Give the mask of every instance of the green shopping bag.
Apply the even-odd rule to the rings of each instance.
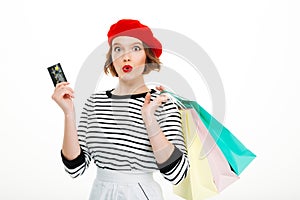
[[[163,91],[160,93],[165,93],[169,94],[174,101],[179,107],[187,109],[188,108],[193,108],[197,113],[204,124],[215,141],[218,146],[221,150],[232,169],[239,176],[242,172],[251,162],[256,156],[256,155],[249,150],[225,127],[202,107],[195,101],[188,100],[173,93],[168,91]]]

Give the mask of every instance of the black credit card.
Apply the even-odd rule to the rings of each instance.
[[[60,64],[60,63],[57,64],[47,68],[52,80],[55,87],[56,87],[56,84],[63,82],[67,82],[67,80],[64,73],[62,68]]]

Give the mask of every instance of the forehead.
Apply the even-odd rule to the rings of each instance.
[[[138,43],[142,44],[142,41],[134,37],[126,36],[119,36],[115,38],[114,38],[112,42],[112,45],[120,44],[123,45],[129,45],[133,44]]]

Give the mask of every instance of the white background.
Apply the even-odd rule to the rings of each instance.
[[[38,1],[31,0],[25,1],[0,1],[0,63],[1,67],[0,88],[1,93],[0,104],[1,137],[0,142],[1,157],[0,184],[0,199],[26,199],[30,200],[51,199],[67,199],[78,200],[87,199],[96,172],[93,163],[88,171],[78,179],[71,179],[64,171],[60,156],[63,133],[63,113],[51,98],[53,86],[46,68],[58,62],[62,64],[68,79],[73,87],[81,66],[89,54],[100,44],[106,40],[106,34],[110,25],[122,18],[134,18],[151,27],[168,29],[181,33],[198,43],[207,53],[213,61],[222,79],[226,97],[226,118],[224,123],[257,157],[241,175],[241,179],[230,186],[224,191],[211,199],[299,199],[300,157],[299,141],[300,121],[299,115],[300,89],[299,69],[300,23],[299,6],[296,1],[281,0],[229,1],[214,0],[208,1],[116,1]],[[171,185],[155,174],[165,191],[165,199],[176,199],[171,193]],[[99,64],[99,72],[103,64]]]

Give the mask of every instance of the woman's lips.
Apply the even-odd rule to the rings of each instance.
[[[126,65],[122,67],[123,72],[127,73],[131,72],[133,67],[129,65]]]

